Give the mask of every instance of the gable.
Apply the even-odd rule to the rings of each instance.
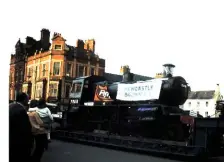
[[[52,40],[53,41],[61,41],[65,42],[66,40],[61,36],[62,35],[58,33],[54,33]]]
[[[67,41],[62,37],[58,36],[52,39],[54,41]]]
[[[20,47],[20,43],[21,45],[20,39],[19,39],[16,44],[15,47],[18,48]]]

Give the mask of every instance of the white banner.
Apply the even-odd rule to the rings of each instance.
[[[118,84],[118,90],[116,98],[119,100],[128,101],[139,101],[150,100],[159,99],[162,84],[162,80],[153,79],[148,81],[136,83],[130,84],[126,84],[122,83]]]

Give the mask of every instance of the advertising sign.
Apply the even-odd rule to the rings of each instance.
[[[109,92],[107,90],[107,86],[97,85],[96,88],[94,99],[94,101],[104,101],[102,102],[109,101],[113,101],[110,97]]]
[[[119,100],[128,101],[137,101],[152,100],[159,99],[162,84],[162,80],[159,80],[155,79],[153,80],[149,80],[144,82],[140,82],[131,84],[123,84],[125,83],[118,84],[118,88],[117,97],[115,97]]]

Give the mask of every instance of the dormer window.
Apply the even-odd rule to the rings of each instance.
[[[54,48],[54,50],[62,50],[62,45],[55,45]]]

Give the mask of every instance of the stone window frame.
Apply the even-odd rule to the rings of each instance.
[[[76,77],[82,77],[87,75],[85,74],[89,75],[87,73],[88,64],[78,63],[76,65]],[[80,75],[79,71],[80,73],[79,68],[81,66],[85,67],[84,68],[83,74],[81,75]]]
[[[69,74],[70,78],[71,77],[73,72],[73,67],[72,69],[73,65],[72,62],[67,62],[66,65],[66,77],[67,75],[68,74]],[[68,73],[68,69],[68,65],[70,65],[70,72]]]
[[[49,84],[49,89],[48,93],[49,95],[47,96],[52,97],[57,97],[58,95],[58,88],[59,82],[57,81],[50,81]],[[51,90],[51,86],[52,84],[56,85],[56,88],[52,88],[57,91],[53,93],[53,94],[54,94],[56,95],[51,95],[52,93],[50,92]]]
[[[27,66],[27,77],[28,75],[31,79],[33,76],[33,70],[34,72],[33,68],[35,68],[33,66],[29,66],[28,68]]]
[[[55,76],[60,76],[61,70],[61,65],[62,65],[61,61],[53,61],[53,68],[52,66],[53,70],[52,75]],[[54,73],[55,63],[59,63],[59,74],[56,74]]]
[[[47,64],[48,63],[43,63],[41,64],[42,68],[41,69],[42,77],[46,77],[47,75],[47,71],[48,71],[46,67],[48,66],[46,66]],[[44,67],[45,64],[45,69]]]
[[[35,98],[42,98],[43,96],[43,82],[37,82],[35,86]]]
[[[59,51],[62,50],[62,44],[54,44],[54,48],[52,49],[57,50]],[[60,46],[60,48],[56,49],[56,46]]]

